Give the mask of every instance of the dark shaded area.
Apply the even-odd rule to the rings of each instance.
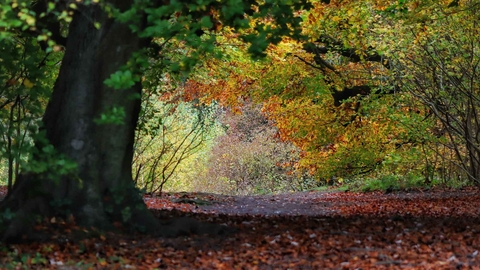
[[[66,46],[66,37],[62,36],[61,30],[62,26],[56,15],[52,12],[48,12],[48,5],[49,1],[43,0],[32,1],[32,9],[35,13],[36,21],[36,29],[34,34],[37,35],[41,34],[45,32],[45,30],[50,32],[51,34],[50,38],[58,44],[62,46]],[[66,3],[61,4],[57,4],[56,11],[60,12],[63,10],[67,10],[68,8]],[[44,51],[48,46],[47,42],[41,40],[40,45]],[[40,15],[44,14],[44,16]]]
[[[334,104],[335,106],[339,106],[345,101],[351,98],[358,96],[366,96],[370,94],[371,94],[372,89],[370,86],[364,85],[360,85],[358,86],[346,87],[341,91],[335,90],[337,89],[332,89],[332,96],[334,100]]]
[[[344,44],[327,35],[323,35],[313,43],[307,43],[303,48],[308,52],[319,54],[325,54],[329,52],[334,52],[338,53],[343,56],[348,58],[350,62],[354,62],[354,63],[362,61],[376,62],[380,63],[388,69],[390,68],[389,59],[379,54],[372,48],[368,51],[364,52],[360,55],[355,48],[348,48],[344,47]],[[318,43],[320,45],[314,45]]]

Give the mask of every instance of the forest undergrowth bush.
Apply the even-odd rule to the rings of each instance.
[[[275,137],[277,130],[261,113],[260,106],[250,103],[246,103],[240,112],[227,111],[220,121],[225,129],[225,133],[217,138],[209,158],[206,171],[194,179],[192,186],[199,191],[238,195],[267,194],[303,190],[306,183],[293,170],[294,161],[299,158],[299,150],[290,143],[280,141]]]
[[[352,191],[367,192],[377,191],[390,192],[398,192],[414,190],[420,190],[429,189],[437,187],[442,188],[454,188],[456,189],[471,185],[466,179],[451,179],[447,181],[437,177],[434,178],[427,184],[423,175],[418,175],[413,173],[411,174],[402,175],[394,174],[386,174],[375,177],[355,178],[357,179],[346,180],[344,185],[334,187],[337,188],[341,187],[344,189]]]

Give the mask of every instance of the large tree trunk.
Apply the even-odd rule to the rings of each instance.
[[[96,5],[79,7],[70,25],[65,54],[57,81],[43,120],[46,137],[56,150],[78,164],[78,176],[62,177],[58,182],[43,175],[24,174],[17,181],[12,192],[1,205],[2,210],[8,208],[16,214],[4,236],[8,238],[18,236],[30,225],[34,214],[42,216],[73,215],[79,224],[104,229],[111,228],[113,222],[119,221],[136,228],[151,231],[157,228],[157,221],[146,207],[133,185],[131,172],[134,132],[140,107],[140,100],[130,98],[133,94],[142,92],[140,83],[127,90],[114,90],[106,86],[103,82],[129,60],[132,54],[143,46],[143,41],[124,24],[113,21]],[[112,124],[97,125],[93,120],[114,106],[123,107],[126,116],[124,125]],[[118,7],[127,8],[132,4],[133,0],[115,0],[110,2]],[[94,27],[95,21],[101,24],[100,30]]]

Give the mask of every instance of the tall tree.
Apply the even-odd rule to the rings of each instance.
[[[43,119],[46,138],[56,150],[77,163],[78,171],[77,177],[64,177],[59,181],[54,181],[45,175],[33,174],[24,174],[16,183],[13,191],[2,204],[3,209],[8,208],[17,214],[6,233],[7,238],[16,235],[29,225],[32,213],[48,216],[54,215],[62,209],[53,209],[51,202],[66,206],[82,224],[102,228],[111,226],[110,220],[120,219],[123,214],[128,215],[125,210],[130,208],[137,226],[149,226],[156,225],[153,217],[142,204],[141,198],[132,191],[131,165],[134,131],[140,106],[139,99],[126,99],[125,96],[141,92],[141,85],[137,83],[129,89],[118,91],[106,86],[103,82],[112,74],[126,64],[134,52],[145,46],[145,42],[129,29],[128,25],[114,21],[102,9],[99,5],[79,6],[70,25],[66,51],[54,90]],[[95,118],[115,106],[123,106],[125,123],[99,125],[94,122]],[[119,8],[127,9],[132,5],[133,1],[110,1]],[[99,22],[101,26],[98,30],[93,22]],[[121,198],[121,203],[116,204],[117,198]]]
[[[183,72],[194,66],[200,54],[211,51],[216,37],[207,34],[219,29],[220,22],[237,30],[244,29],[241,33],[244,39],[254,45],[250,51],[258,57],[269,44],[279,42],[282,35],[299,36],[298,25],[301,19],[294,15],[294,11],[303,8],[304,3],[287,1],[267,1],[259,3],[255,1],[171,1],[154,5],[148,1],[122,0],[87,1],[69,5],[66,13],[73,13],[68,29],[68,33],[62,65],[43,119],[44,140],[36,139],[37,151],[31,162],[40,161],[47,155],[60,155],[65,158],[56,161],[62,163],[76,162],[76,170],[57,178],[45,169],[23,174],[14,185],[13,190],[0,206],[3,213],[2,228],[4,240],[14,238],[26,232],[33,224],[37,217],[73,216],[79,224],[104,229],[112,229],[114,223],[119,222],[131,228],[152,232],[158,231],[158,222],[147,209],[132,182],[131,167],[133,151],[134,132],[140,108],[141,78],[137,63],[141,63],[138,52],[149,46],[154,38],[162,42],[167,42],[172,39],[180,40],[192,48],[185,58],[179,60],[163,59],[176,71]],[[39,19],[55,7],[54,2],[38,1],[46,7],[38,14],[25,8],[26,14],[34,14]],[[58,36],[58,21],[45,21],[45,27],[50,37]],[[265,23],[260,20],[251,25],[249,18],[267,18]],[[17,1],[6,1],[14,9],[18,7]],[[35,27],[24,27],[29,30],[45,33]],[[155,47],[156,53],[161,53],[161,45]],[[266,27],[266,23],[271,24],[273,19],[275,27]]]

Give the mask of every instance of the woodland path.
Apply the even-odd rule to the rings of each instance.
[[[213,211],[219,214],[236,215],[249,215],[280,216],[284,215],[293,216],[301,215],[312,216],[317,216],[330,215],[337,212],[328,199],[334,193],[328,192],[297,192],[299,193],[282,194],[278,195],[246,196],[232,197],[223,203],[216,203],[212,205],[200,207],[203,209]]]
[[[476,187],[462,190],[448,190],[444,189],[428,190],[413,190],[409,192],[383,193],[384,192],[357,193],[334,191],[321,191],[301,192],[272,195],[246,196],[230,196],[214,194],[196,193],[178,193],[166,196],[167,202],[182,203],[180,207],[171,206],[176,209],[185,209],[187,203],[191,203],[190,210],[194,212],[216,213],[225,215],[270,216],[314,216],[377,215],[385,216],[398,215],[410,215],[425,214],[429,216],[456,216],[464,214],[470,216],[480,216],[480,191]],[[146,203],[151,208],[158,209],[165,208],[164,204],[157,205],[156,200],[165,203],[165,199],[152,199],[146,198]]]
[[[167,218],[181,221],[172,225],[185,227],[185,235],[173,238],[163,238],[139,235],[104,234],[92,239],[75,240],[68,236],[73,226],[46,223],[38,229],[51,232],[51,239],[43,242],[11,245],[0,249],[0,268],[17,264],[30,268],[73,269],[175,269],[480,269],[480,190],[475,187],[462,190],[439,190],[402,192],[396,193],[306,192],[276,195],[238,197],[197,193],[180,193],[145,199],[146,204],[163,220]],[[226,230],[215,230],[220,227]]]

